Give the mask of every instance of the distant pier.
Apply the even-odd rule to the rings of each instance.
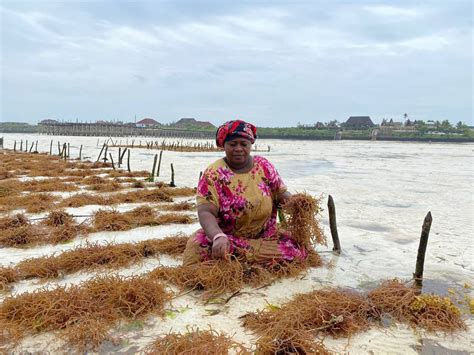
[[[48,123],[38,124],[40,134],[51,135],[74,136],[90,136],[137,137],[135,136],[152,137],[183,138],[206,139],[214,138],[216,133],[199,130],[173,128],[155,127],[137,127],[133,124],[103,123],[64,123],[56,122],[54,123]]]

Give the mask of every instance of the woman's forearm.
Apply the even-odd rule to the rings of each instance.
[[[209,211],[199,211],[198,209],[198,213],[199,221],[206,234],[210,240],[217,234],[222,232],[222,231],[217,222],[217,220],[215,216]]]

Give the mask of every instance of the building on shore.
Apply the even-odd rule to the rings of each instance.
[[[346,122],[344,124],[344,128],[349,129],[353,129],[357,130],[358,129],[362,130],[363,129],[367,129],[371,128],[375,126],[369,116],[350,116]]]
[[[144,118],[136,123],[136,126],[139,127],[158,127],[162,124],[152,118]]]

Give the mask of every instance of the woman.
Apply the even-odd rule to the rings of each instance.
[[[284,260],[289,261],[295,259],[304,260],[307,255],[306,250],[298,246],[288,233],[278,231],[276,223],[277,207],[285,202],[291,196],[274,166],[265,157],[249,155],[256,138],[256,129],[254,125],[240,120],[227,122],[218,128],[216,136],[217,146],[225,149],[225,157],[214,162],[205,170],[198,184],[197,197],[198,218],[202,228],[190,237],[185,250],[183,264],[190,265],[209,259],[223,259],[229,255],[234,255],[247,261],[270,265]]]

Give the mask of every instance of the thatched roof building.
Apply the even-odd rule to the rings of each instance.
[[[151,118],[144,118],[136,123],[137,127],[145,127],[156,126],[160,126],[161,124],[155,120]]]
[[[358,129],[365,129],[370,128],[374,126],[374,124],[370,118],[369,116],[352,116],[345,122],[344,126],[345,128]]]

